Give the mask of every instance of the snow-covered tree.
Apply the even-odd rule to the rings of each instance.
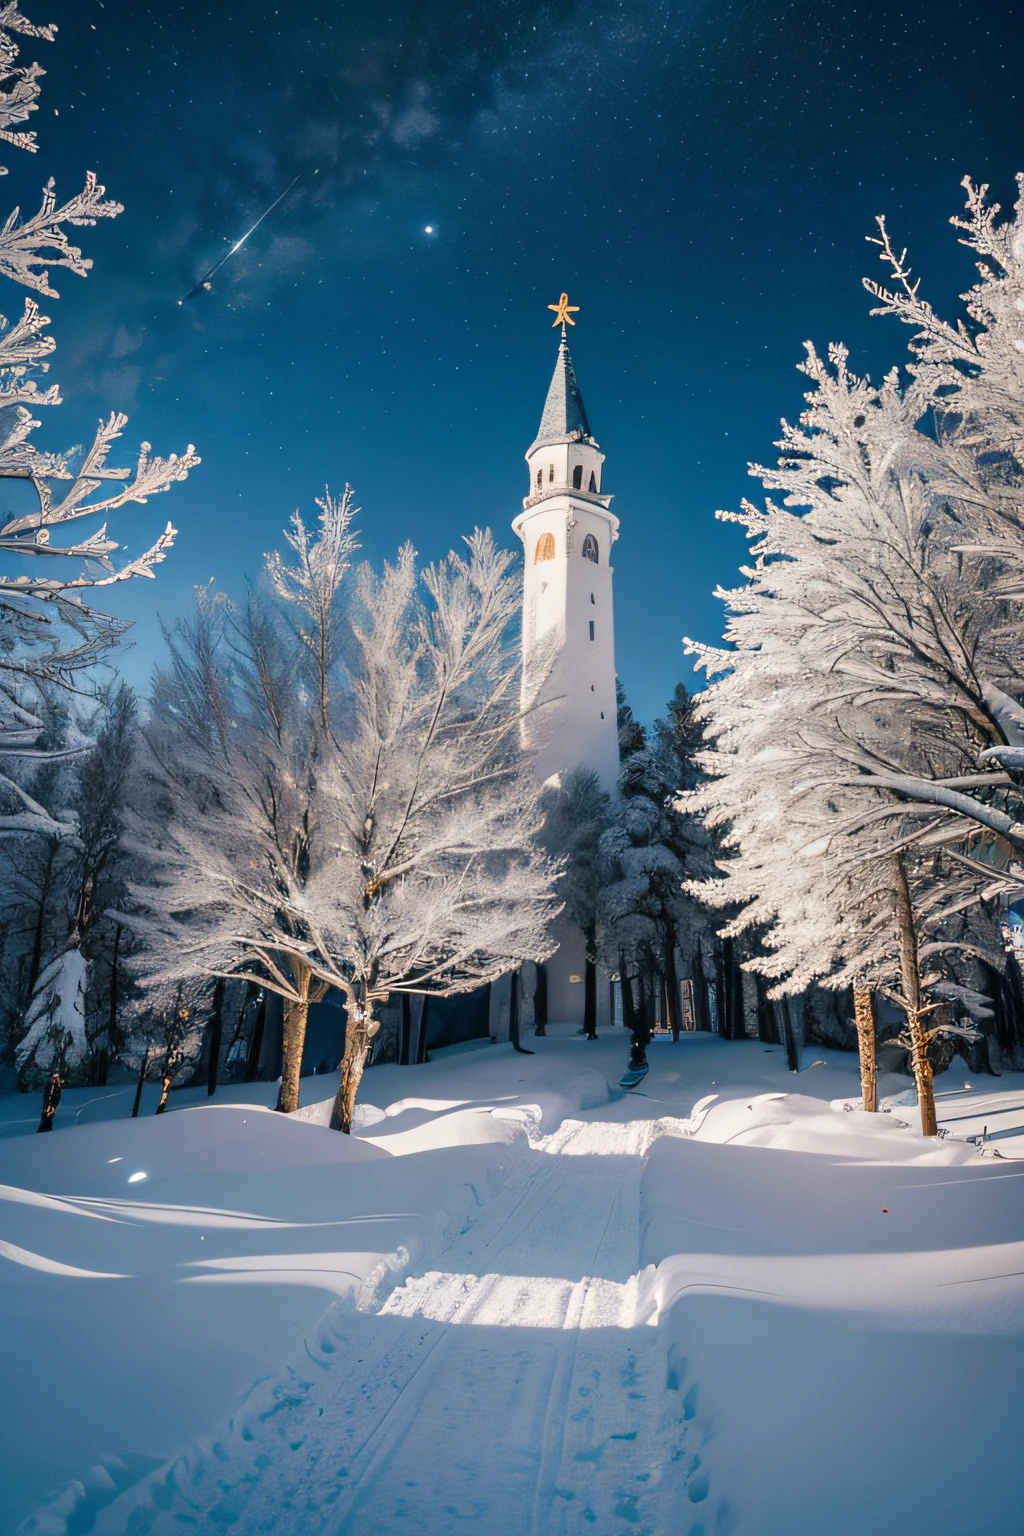
[[[199,461],[190,445],[184,454],[158,459],[144,443],[133,468],[115,468],[106,461],[128,418],[114,411],[102,422],[86,450],[41,451],[30,439],[40,424],[33,412],[62,403],[58,386],[40,387],[56,343],[44,332],[50,321],[29,298],[18,320],[0,317],[0,479],[24,481],[31,487],[33,505],[8,513],[0,531],[0,696],[0,836],[15,837],[24,832],[60,837],[70,829],[47,812],[26,787],[28,771],[41,753],[48,698],[70,688],[82,692],[91,670],[118,641],[126,625],[92,605],[94,591],[137,577],[152,577],[174,540],[170,524],[147,551],[118,565],[112,558],[118,547],[102,521],[81,533],[76,526],[84,519],[100,519],[130,503],[142,503],[184,477]],[[89,172],[83,190],[59,206],[52,180],[45,186],[39,211],[24,220],[16,207],[0,229],[0,275],[53,299],[59,296],[48,275],[54,266],[84,276],[93,263],[68,238],[67,227],[90,226],[123,211]],[[36,151],[35,134],[13,128],[38,106],[40,66],[18,64],[17,35],[52,41],[56,27],[32,25],[11,0],[0,8],[0,138],[21,149]]]
[[[14,1001],[15,1027],[21,1025],[15,1056],[21,1079],[49,1070],[52,1057],[61,1060],[61,1070],[89,1071],[93,1081],[103,1081],[110,1056],[120,1043],[117,1016],[120,992],[121,926],[111,909],[124,895],[123,817],[136,727],[136,704],[131,691],[121,684],[105,700],[97,716],[77,733],[82,741],[93,738],[93,745],[52,763],[42,760],[33,790],[38,801],[54,811],[69,830],[61,836],[8,842],[14,852],[5,884],[13,897],[12,925],[21,929],[20,953],[11,952],[13,989],[22,995],[23,1022]]]
[[[42,971],[34,988],[25,1019],[26,1032],[17,1049],[16,1062],[21,1071],[34,1060],[45,1066],[47,1072],[59,1071],[62,1077],[70,1069],[81,1065],[88,1055],[89,1045],[86,1030],[88,964],[80,949],[73,947],[61,951]]]
[[[601,843],[611,821],[610,797],[602,788],[597,774],[585,765],[579,765],[562,776],[560,784],[545,792],[544,844],[553,858],[563,862],[563,872],[559,884],[559,894],[571,919],[583,932],[585,944],[584,1033],[590,1039],[597,1038],[597,964],[599,948],[598,929],[602,888],[606,872]]]
[[[709,930],[708,918],[682,886],[684,872],[691,880],[709,872],[708,837],[698,821],[677,804],[679,789],[692,787],[697,777],[695,758],[701,736],[693,715],[693,702],[681,684],[675,691],[666,715],[648,732],[638,728],[628,736],[619,732],[624,745],[618,797],[612,822],[602,843],[606,871],[601,894],[603,941],[609,964],[618,969],[625,994],[635,980],[642,984],[645,1001],[656,988],[663,989],[669,1023],[676,1037],[681,1027],[677,954],[692,955],[700,932]],[[628,705],[620,699],[620,723]]]
[[[720,896],[743,904],[732,930],[762,925],[769,954],[751,962],[774,980],[776,993],[801,990],[813,977],[881,983],[906,1007],[915,1063],[923,1062],[924,995],[944,978],[930,963],[910,987],[905,913],[913,914],[917,959],[932,962],[972,949],[950,927],[963,909],[1021,888],[1024,808],[1014,752],[1024,737],[1024,645],[1013,551],[1020,548],[1020,408],[1012,391],[1020,370],[1020,262],[1013,232],[1005,236],[972,189],[965,240],[983,255],[982,282],[966,299],[980,330],[945,327],[933,317],[882,230],[882,251],[903,285],[895,296],[873,287],[887,309],[921,326],[907,386],[893,372],[877,387],[851,373],[844,348],[833,347],[826,365],[810,347],[804,369],[814,384],[798,427],[784,423],[778,469],[753,468],[770,489],[783,489],[786,506],[744,507],[738,518],[755,542],[745,585],[724,595],[729,608],[728,652],[693,647],[716,680],[702,704],[712,745],[704,764],[713,779],[697,799],[729,849]],[[927,1120],[929,1087],[919,1075],[923,1119]],[[922,884],[922,903],[909,896],[907,882]],[[886,899],[864,899],[878,887]]]
[[[200,969],[212,976],[242,977],[283,996],[286,1016],[281,1108],[294,1109],[308,1003],[330,986],[342,992],[348,1015],[335,1127],[348,1131],[359,1082],[379,1021],[376,1010],[391,993],[463,992],[552,951],[546,932],[558,870],[539,849],[541,810],[520,738],[517,620],[520,588],[489,534],[477,532],[468,541],[468,556],[452,555],[418,573],[409,547],[378,576],[364,567],[341,607],[309,598],[312,588],[269,559],[271,593],[259,588],[242,612],[202,591],[196,617],[171,637],[172,663],[157,676],[136,842],[150,847],[147,879],[135,888],[142,911],[133,921],[149,950],[148,969],[170,981]],[[348,558],[350,502],[322,501],[320,529],[293,540],[307,581],[335,581]],[[335,631],[329,644],[316,630],[328,611]],[[312,657],[316,687],[301,676]]]
[[[171,1087],[181,1086],[191,1074],[199,1058],[203,1043],[205,1010],[210,989],[203,980],[191,979],[172,986],[158,983],[133,1007],[122,1059],[138,1073],[133,1118],[138,1114],[144,1081],[160,1082],[160,1093],[155,1113],[160,1114],[165,1111]]]

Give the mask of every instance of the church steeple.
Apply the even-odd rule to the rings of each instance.
[[[563,332],[537,435],[525,455],[530,468],[530,492],[524,500],[524,507],[529,507],[546,498],[562,495],[568,490],[598,502],[607,509],[612,498],[600,494],[604,457],[592,433],[569,350],[563,322]]]
[[[583,400],[575,374],[567,341],[563,334],[536,438],[528,452],[528,458],[537,448],[582,440],[597,446],[592,436]]]
[[[592,434],[565,337],[576,309],[563,293],[557,305],[549,306],[563,332],[537,435],[527,453],[531,490],[512,526],[523,543],[522,689],[523,737],[535,754],[535,772],[540,783],[555,783],[582,762],[594,770],[605,792],[615,794],[619,770],[614,645],[612,550],[619,524],[601,487],[604,457]],[[564,915],[555,930],[559,948],[546,967],[549,1020],[581,1023],[584,1017],[585,975],[594,973],[583,933]]]

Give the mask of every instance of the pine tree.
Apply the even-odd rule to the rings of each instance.
[[[707,865],[707,839],[697,821],[677,804],[680,787],[693,785],[698,775],[694,758],[700,739],[700,728],[694,718],[692,700],[682,685],[677,686],[665,717],[656,721],[650,734],[640,728],[624,739],[634,742],[623,758],[615,817],[602,845],[609,872],[602,891],[602,917],[609,963],[618,968],[624,990],[637,981],[642,987],[647,1013],[653,1013],[654,988],[662,990],[673,1037],[679,1038],[681,1005],[677,953],[692,953],[699,931],[709,925],[693,899],[682,890],[684,874],[694,877]]]
[[[602,788],[597,774],[582,764],[562,776],[560,786],[547,790],[544,806],[544,844],[553,858],[564,865],[558,888],[569,918],[583,931],[585,945],[584,1033],[588,1039],[597,1039],[597,971],[601,894],[605,871],[602,840],[610,824],[610,798]]]

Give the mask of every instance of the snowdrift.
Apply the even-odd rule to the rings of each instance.
[[[264,1457],[273,1482],[285,1418],[261,1419],[264,1400],[314,1428],[316,1383],[335,1382],[342,1415],[392,1401],[396,1364],[386,1351],[370,1392],[361,1356],[379,1318],[408,1324],[410,1381],[440,1396],[467,1449],[463,1457],[438,1449],[435,1420],[412,1405],[387,1420],[422,1425],[423,1475],[436,1496],[419,1527],[446,1536],[455,1510],[477,1508],[459,1482],[471,1461],[488,1487],[508,1487],[541,1457],[552,1507],[488,1499],[480,1536],[557,1533],[590,1495],[625,1529],[644,1505],[617,1493],[619,1476],[670,1492],[681,1536],[915,1536],[1017,1536],[1024,1481],[1016,1444],[1016,1384],[1024,1358],[1024,1159],[1024,1080],[1007,1075],[990,1089],[945,1075],[938,1100],[945,1140],[922,1141],[904,1078],[882,1084],[889,1113],[867,1116],[856,1105],[856,1059],[829,1052],[790,1075],[780,1049],[704,1036],[654,1044],[650,1076],[630,1095],[617,1090],[626,1048],[622,1037],[537,1041],[533,1057],[494,1046],[415,1068],[385,1067],[367,1073],[355,1136],[325,1130],[337,1077],[303,1080],[312,1103],[291,1118],[270,1113],[274,1084],[246,1085],[206,1103],[201,1089],[172,1095],[173,1113],[130,1121],[124,1090],[66,1094],[54,1135],[34,1137],[33,1103],[0,1103],[0,1340],[7,1388],[0,1411],[0,1534],[121,1533],[144,1507],[160,1529],[181,1529],[169,1467],[222,1467],[221,1456]],[[566,1341],[566,1297],[580,1296],[571,1371],[602,1372],[602,1390],[551,1418],[544,1384]],[[426,1328],[452,1320],[457,1374],[440,1382],[413,1370]],[[536,1392],[511,1434],[515,1383]],[[566,1459],[558,1466],[553,1423],[564,1424]],[[544,1447],[528,1451],[530,1424]]]
[[[891,1536],[920,1531],[945,1536],[976,1530],[1007,1536],[1019,1530],[1024,1475],[1016,1445],[1016,1385],[1024,1365],[1024,1171],[957,1141],[925,1142],[888,1116],[834,1108],[800,1095],[722,1101],[690,1137],[668,1134],[653,1142],[642,1175],[640,1252],[650,1303],[661,1319],[669,1372],[714,1429],[705,1457],[713,1484],[730,1487],[735,1536],[853,1536],[866,1528]]]
[[[4,1362],[4,1404],[0,1412],[0,1532],[7,1536],[44,1500],[57,1499],[35,1530],[84,1530],[119,1489],[234,1410],[257,1378],[286,1366],[333,1303],[370,1306],[415,1264],[423,1264],[500,1182],[516,1154],[503,1125],[489,1145],[446,1146],[443,1133],[417,1157],[398,1157],[360,1137],[347,1137],[252,1106],[205,1107],[143,1120],[116,1120],[51,1135],[12,1137],[0,1142],[0,1357]]]

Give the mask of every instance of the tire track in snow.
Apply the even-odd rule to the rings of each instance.
[[[96,1531],[142,1533],[235,1526],[250,1531],[371,1536],[394,1529],[416,1536],[446,1536],[465,1522],[476,1536],[573,1536],[595,1528],[660,1535],[704,1531],[687,1517],[707,1509],[705,1474],[680,1392],[672,1391],[658,1330],[638,1319],[639,1161],[652,1133],[649,1123],[566,1122],[531,1155],[443,1254],[450,1269],[424,1273],[395,1288],[374,1316],[332,1308],[313,1347],[309,1372],[292,1371],[255,1389],[222,1441],[200,1447],[148,1482],[143,1496],[110,1508]]]

